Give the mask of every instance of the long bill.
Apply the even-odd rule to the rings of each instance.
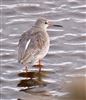
[[[54,25],[53,26],[58,27],[62,27],[64,26],[58,25]]]

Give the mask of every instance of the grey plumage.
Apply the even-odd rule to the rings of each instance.
[[[47,48],[48,50],[49,46],[48,44],[49,44],[49,37],[46,31],[45,32],[45,27],[44,29],[39,26],[36,25],[34,26],[28,31],[22,34],[22,35],[19,41],[19,44],[18,57],[19,62],[25,65],[29,63],[34,63],[43,58],[41,57],[38,56],[42,53],[42,51],[46,46],[47,45],[48,45]],[[25,48],[28,41],[29,41],[29,43],[26,49]],[[44,19],[43,19],[44,21],[46,20]],[[45,53],[44,56],[46,55]],[[37,25],[37,22],[36,23]]]
[[[50,41],[48,33],[45,31],[47,31],[47,27],[49,26],[53,26],[51,25],[61,27],[63,26],[58,25],[54,25],[50,23],[49,22],[47,19],[43,18],[39,18],[36,22],[34,26],[28,31],[22,34],[19,41],[19,45],[18,56],[18,61],[24,65],[26,66],[28,64],[34,64],[45,57],[49,49],[50,43]]]

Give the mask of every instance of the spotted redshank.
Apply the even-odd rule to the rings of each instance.
[[[49,36],[47,32],[47,28],[50,26],[63,27],[60,25],[56,25],[51,22],[48,20],[44,18],[39,18],[34,25],[34,26],[31,27],[31,29],[22,34],[19,41],[19,45],[17,46],[19,46],[18,53],[18,59],[19,63],[23,64],[24,65],[26,70],[27,70],[28,65],[31,65],[29,64],[33,65],[37,64],[38,67],[39,65],[39,73],[41,70],[41,65],[42,67],[41,60],[47,55],[49,48],[50,44],[50,40]]]

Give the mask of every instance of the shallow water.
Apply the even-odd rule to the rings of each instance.
[[[37,100],[57,100],[57,98],[64,96],[68,94],[68,91],[65,90],[65,83],[70,81],[71,77],[83,76],[85,75],[86,67],[86,15],[86,9],[85,0],[43,0],[43,3],[42,0],[2,0],[1,3],[0,7],[1,13],[0,17],[2,21],[1,20],[0,31],[0,41],[1,47],[0,51],[1,65],[1,77],[0,75],[1,81],[1,100],[32,100],[37,98]],[[51,45],[49,51],[47,55],[44,59],[43,61],[44,63],[44,67],[41,74],[38,73],[38,69],[36,68],[29,68],[30,73],[25,73],[24,71],[24,67],[18,63],[17,58],[18,41],[22,33],[30,28],[34,23],[36,19],[41,16],[42,16],[52,20],[53,21],[58,24],[63,25],[63,28],[54,28],[52,27],[48,29],[48,32],[50,36],[51,41]]]

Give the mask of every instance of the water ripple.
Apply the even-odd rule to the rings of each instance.
[[[86,45],[85,41],[84,43],[65,43],[63,44],[70,45],[81,45],[85,46]]]
[[[6,90],[8,89],[9,90],[19,91],[21,89],[17,88],[14,88],[9,86],[5,86],[1,88]]]
[[[75,68],[76,69],[85,69],[86,71],[86,65],[83,66]]]
[[[80,6],[76,6],[72,7],[71,5],[71,8],[77,9],[82,8],[86,8],[86,5],[78,5]]]
[[[59,51],[53,51],[53,52],[51,51],[50,50],[48,54],[58,54],[62,53],[73,54],[81,53],[85,54],[86,53],[85,49],[84,51],[82,50],[74,50],[70,51],[72,50],[67,51],[59,50],[61,51],[57,50]]]
[[[2,42],[8,39],[9,38],[2,38],[1,37],[0,42]]]
[[[5,100],[13,100],[15,98],[21,100],[22,100],[20,96],[24,97],[23,98],[23,99],[28,98],[25,100],[29,100],[28,99],[34,100],[34,98],[38,100],[43,98],[43,100],[51,100],[49,99],[55,100],[60,99],[57,97],[62,97],[66,96],[65,95],[69,97],[65,89],[65,85],[63,85],[67,82],[71,82],[70,79],[73,78],[83,76],[81,77],[86,76],[85,72],[86,68],[86,49],[85,51],[86,43],[86,30],[85,26],[86,18],[85,20],[86,14],[86,9],[85,0],[56,0],[58,1],[54,0],[48,1],[50,0],[44,0],[43,2],[40,0],[22,0],[24,1],[18,0],[3,0],[2,4],[0,5],[1,15],[2,21],[0,31],[1,40],[0,38],[1,47],[0,51],[1,65],[1,79],[2,89],[2,99]],[[18,41],[20,37],[21,33],[22,33],[30,28],[38,17],[41,17],[39,16],[43,16],[49,19],[56,24],[59,24],[63,26],[63,28],[56,28],[52,27],[48,29],[51,41],[50,49],[49,50],[48,55],[44,58],[43,62],[45,62],[41,72],[39,75],[38,71],[38,68],[30,67],[28,65],[28,70],[30,71],[26,73],[23,65],[19,64],[17,60],[17,53]],[[36,96],[39,95],[40,97]]]
[[[18,19],[13,19],[6,23],[4,24],[12,24],[22,22],[27,22],[34,21],[36,20],[27,19],[29,18],[23,19],[25,18],[20,18]]]
[[[17,7],[26,7],[28,6],[33,7],[31,6],[39,7],[41,5],[39,4],[29,4],[25,3],[27,4],[23,3],[19,3],[21,4],[16,4],[8,5],[4,5],[4,4],[0,6],[0,9],[13,9]]]

